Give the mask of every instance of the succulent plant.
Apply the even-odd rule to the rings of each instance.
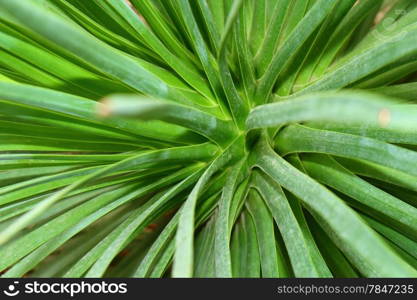
[[[0,270],[4,277],[417,277],[417,3],[413,0],[129,0],[1,0],[0,11]]]

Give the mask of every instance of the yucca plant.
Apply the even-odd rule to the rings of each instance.
[[[25,0],[0,0],[0,269],[3,277],[315,277],[415,277],[417,273],[417,50],[417,1],[411,0]]]

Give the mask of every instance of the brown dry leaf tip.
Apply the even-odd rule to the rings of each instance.
[[[105,98],[104,98],[99,102],[97,104],[97,112],[99,116],[104,117],[108,117],[111,113],[111,109],[110,100]]]
[[[381,127],[387,127],[389,124],[391,120],[391,113],[388,109],[384,108],[380,110],[378,114],[378,122]]]
[[[379,24],[381,22],[385,15],[385,12],[381,12],[383,11],[379,12],[378,12],[376,16],[374,21],[374,25]]]
[[[394,5],[390,4],[392,5],[388,5],[382,10],[377,13],[374,19],[374,25],[376,25],[380,23],[392,7]]]
[[[150,233],[154,231],[158,228],[158,224],[153,223],[149,224],[146,228],[145,226],[144,232]]]
[[[138,12],[136,8],[129,0],[125,0],[126,2],[129,6],[135,13],[144,24],[148,25],[144,17]]]

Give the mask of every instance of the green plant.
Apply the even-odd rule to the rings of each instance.
[[[417,3],[413,0],[163,0],[1,0],[0,9],[0,266],[4,277],[35,276],[93,277],[112,276],[156,277],[165,276],[190,277],[415,277],[417,273],[417,85],[415,73],[417,69]]]

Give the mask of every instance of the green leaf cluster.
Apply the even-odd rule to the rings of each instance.
[[[417,4],[412,0],[81,0],[1,0],[0,5],[0,276],[5,277],[326,277],[417,277]]]

